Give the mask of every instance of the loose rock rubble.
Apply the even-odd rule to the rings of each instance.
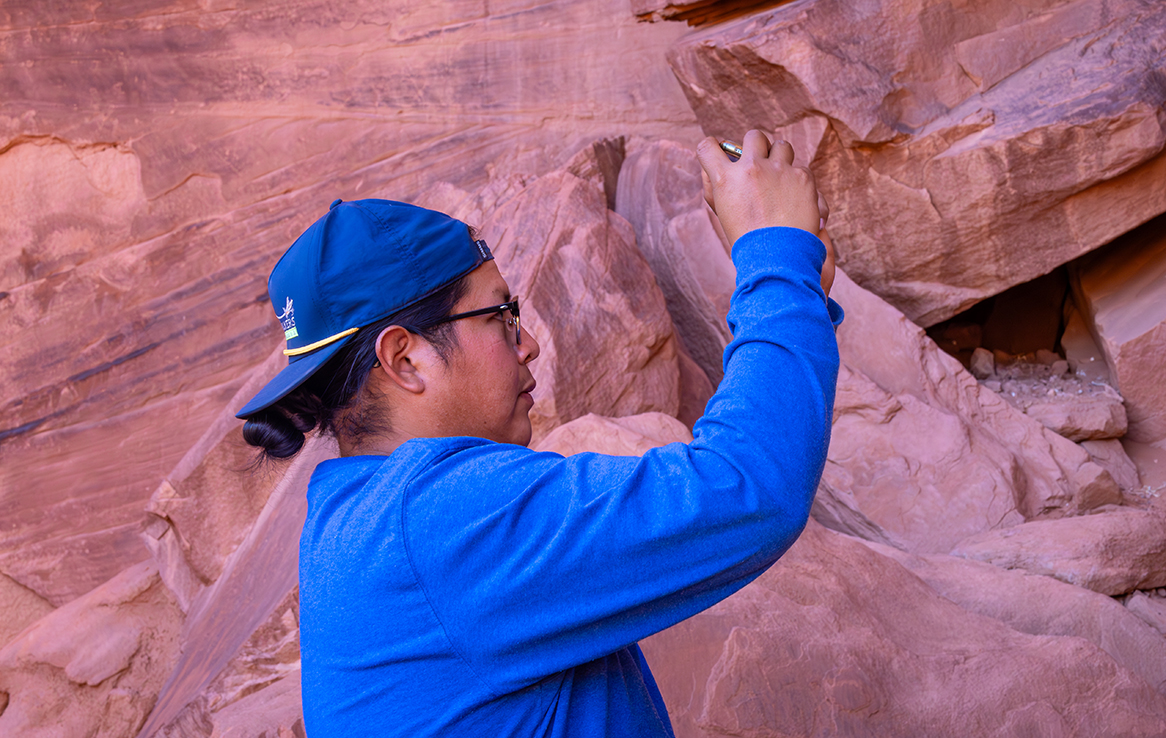
[[[1126,434],[1128,424],[1122,397],[1107,383],[1070,373],[1067,361],[1057,360],[1048,364],[1022,361],[1006,364],[995,364],[990,374],[981,371],[983,386],[997,393],[1007,402],[1058,434],[1075,441],[1120,438]]]

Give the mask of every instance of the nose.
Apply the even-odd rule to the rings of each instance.
[[[525,327],[520,324],[519,329],[521,332],[521,343],[516,346],[521,364],[525,365],[537,358],[540,352],[540,347],[538,342],[530,332],[526,331]]]

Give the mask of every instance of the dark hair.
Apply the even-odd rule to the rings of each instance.
[[[449,351],[457,345],[452,323],[440,322],[451,314],[455,305],[466,293],[468,286],[464,276],[419,301],[359,330],[352,340],[302,384],[276,403],[249,416],[243,428],[243,437],[248,444],[262,449],[259,461],[291,458],[303,447],[306,433],[316,428],[322,432],[357,439],[371,432],[385,432],[390,429],[389,420],[383,413],[363,402],[362,395],[368,377],[377,362],[376,345],[380,333],[389,326],[399,325],[429,341],[443,361],[448,361]]]

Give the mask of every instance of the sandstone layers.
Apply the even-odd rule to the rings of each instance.
[[[278,338],[266,296],[266,277],[278,256],[337,197],[411,199],[438,180],[478,191],[497,173],[545,173],[565,163],[586,141],[607,135],[669,136],[693,143],[700,131],[661,56],[683,27],[637,24],[622,0],[596,4],[518,2],[492,14],[484,3],[392,4],[362,0],[339,7],[312,0],[241,5],[215,2],[205,5],[156,0],[127,6],[8,4],[0,13],[0,192],[6,204],[0,230],[0,479],[4,525],[0,533],[0,571],[56,606],[74,599],[145,556],[137,535],[142,505],[240,386],[240,376],[270,353]]]
[[[280,251],[333,197],[407,197],[451,213],[482,229],[544,350],[537,363],[536,444],[541,450],[634,454],[686,440],[719,377],[734,273],[723,238],[701,201],[693,122],[662,58],[680,26],[634,24],[625,3],[393,8],[292,3],[273,8],[6,9],[0,49],[24,65],[5,68],[0,171],[12,213],[4,221],[0,324],[7,325],[0,486],[0,733],[34,736],[302,736],[295,553],[311,467],[337,451],[329,439],[313,439],[294,463],[242,473],[251,458],[232,413],[283,363],[262,280]],[[1160,9],[1133,0],[984,6],[971,15],[934,2],[792,2],[679,38],[668,57],[703,127],[736,138],[745,127],[771,120],[811,166],[835,205],[830,227],[844,263],[833,292],[849,314],[838,334],[842,364],[828,464],[806,534],[775,568],[734,597],[644,644],[680,735],[1161,735],[1166,733],[1166,576],[1162,506],[1116,439],[1070,441],[972,376],[918,327],[1072,259],[1164,210],[1161,180]],[[1147,443],[1163,438],[1161,235],[1144,227],[1072,266],[1079,335],[1087,335],[1128,409],[1130,434]],[[731,18],[751,3],[637,3],[643,14]]]
[[[834,209],[832,232],[850,276],[925,326],[941,321],[977,301],[1045,273],[1166,210],[1166,158],[1161,155],[1166,139],[1161,39],[1166,26],[1166,8],[1151,0],[1049,0],[1021,5],[1001,0],[959,6],[934,0],[821,0],[790,4],[686,36],[670,53],[670,61],[706,133],[737,137],[744,124],[774,129],[804,151]]]

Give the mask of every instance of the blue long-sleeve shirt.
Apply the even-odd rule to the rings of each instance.
[[[688,444],[673,443],[637,457],[553,454],[466,437],[412,439],[386,457],[362,456],[325,461],[313,473],[300,554],[301,641],[304,714],[309,737],[344,736],[673,736],[667,711],[636,642],[706,609],[759,576],[796,540],[806,522],[828,447],[838,361],[832,316],[842,319],[836,304],[825,301],[818,281],[825,250],[815,237],[798,229],[772,228],[745,234],[734,246],[737,281],[728,318],[734,338],[724,352],[725,376]]]

